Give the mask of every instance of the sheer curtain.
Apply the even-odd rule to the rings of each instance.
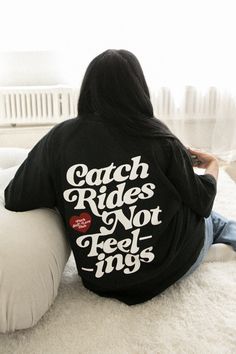
[[[208,151],[216,155],[224,161],[229,162],[236,160],[236,99],[232,92],[216,87],[211,87],[204,89],[191,86],[186,86],[178,89],[178,93],[170,87],[162,87],[157,90],[152,90],[150,87],[151,98],[156,116],[167,124],[172,131],[178,136],[185,145]]]

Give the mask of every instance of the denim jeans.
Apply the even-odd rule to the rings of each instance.
[[[223,243],[231,245],[236,252],[236,221],[228,219],[214,211],[212,211],[209,217],[205,219],[205,239],[203,247],[196,261],[187,272],[180,279],[184,278],[190,274],[201,264],[203,260],[206,256],[211,245],[217,243]]]

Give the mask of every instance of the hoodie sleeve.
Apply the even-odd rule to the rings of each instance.
[[[45,207],[52,208],[56,205],[56,200],[51,171],[52,165],[52,161],[51,157],[52,153],[51,148],[51,141],[54,128],[53,128],[43,137],[42,137],[29,153],[27,157],[19,167],[14,177],[7,186],[4,191],[5,201],[5,208],[14,211],[25,211],[33,209]]]
[[[200,175],[196,174],[192,166],[192,161],[189,153],[185,146],[179,141],[175,139],[170,139],[168,142],[168,157],[169,161],[167,171],[167,176],[178,192],[184,204],[190,207],[196,213],[204,217],[208,217],[211,213],[217,190],[217,180],[210,174],[206,174]]]

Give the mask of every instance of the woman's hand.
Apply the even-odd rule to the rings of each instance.
[[[195,155],[197,160],[199,161],[196,165],[196,167],[204,169],[206,169],[214,160],[217,164],[218,162],[217,158],[213,155],[203,152],[197,151],[199,150],[194,150],[190,148],[187,148],[191,155]]]
[[[217,182],[218,178],[219,168],[219,163],[217,158],[213,155],[188,148],[189,153],[196,156],[198,161],[200,161],[195,165],[194,163],[193,166],[200,168],[205,169],[205,174],[211,174],[216,180]]]

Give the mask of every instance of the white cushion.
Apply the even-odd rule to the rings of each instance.
[[[19,165],[27,156],[30,149],[16,148],[10,147],[8,148],[0,148],[0,169],[6,169],[13,166]]]
[[[64,268],[71,252],[70,247],[65,235],[64,225],[61,218],[56,210],[47,208],[42,208],[24,212],[15,212],[5,209],[4,192],[5,187],[14,175],[17,169],[28,153],[27,149],[0,148],[0,262],[0,332],[5,332],[28,328],[36,324],[49,308],[57,295],[59,285]]]

